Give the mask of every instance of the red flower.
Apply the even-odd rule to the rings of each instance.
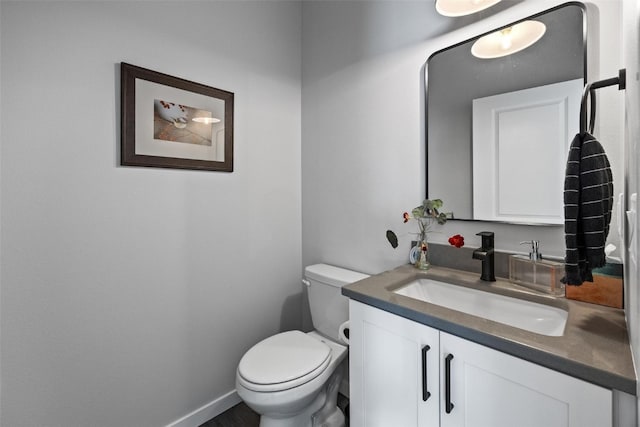
[[[407,223],[409,221],[410,217],[409,213],[407,212],[405,212],[403,213],[404,223]]]
[[[456,234],[448,239],[448,241],[451,245],[457,247],[455,248],[460,248],[465,245],[464,244],[464,238],[461,234]]]

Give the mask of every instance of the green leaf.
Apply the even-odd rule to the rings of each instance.
[[[415,218],[422,218],[424,215],[424,207],[422,206],[421,206],[414,208],[412,211],[412,216]]]
[[[387,230],[386,233],[386,237],[389,242],[394,249],[398,247],[398,239],[395,233],[391,230]]]
[[[437,223],[441,225],[446,223],[447,219],[447,214],[445,213],[440,213],[437,218]]]
[[[427,208],[437,210],[443,207],[443,201],[440,199],[435,199],[431,200],[427,199],[424,203]]]

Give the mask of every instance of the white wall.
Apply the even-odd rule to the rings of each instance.
[[[2,342],[1,323],[0,325],[0,425],[2,418],[2,368]],[[2,214],[2,199],[1,195],[2,193],[1,188],[2,178],[1,167],[2,161],[1,163],[2,130],[2,113],[0,116],[0,219]],[[1,284],[2,270],[2,265],[1,261],[2,257],[2,246],[0,242],[0,320],[1,322],[2,288]],[[2,98],[2,62],[1,47],[0,50],[0,101]],[[2,45],[1,17],[2,15],[2,2],[0,2],[0,48]],[[0,220],[0,238],[2,234],[2,221]],[[0,103],[0,113],[1,113],[1,101]]]
[[[260,339],[279,330],[300,327],[301,226],[300,165],[301,116],[301,4],[294,2],[111,2],[3,1],[1,19],[1,196],[1,270],[2,402],[0,424],[4,426],[163,426],[234,390],[235,368],[243,352]],[[235,92],[235,171],[231,174],[119,166],[119,65],[122,61]]]
[[[377,273],[406,262],[411,232],[415,232],[415,224],[403,224],[401,214],[420,204],[424,196],[424,64],[432,52],[564,2],[555,0],[510,2],[510,7],[485,19],[456,29],[453,19],[438,15],[431,1],[320,2],[303,2],[303,154],[303,263],[328,262],[369,273]],[[519,241],[535,239],[541,240],[544,255],[564,256],[564,236],[562,227],[531,227],[478,222],[451,221],[430,237],[432,241],[445,243],[451,234],[462,233],[469,248],[479,246],[480,238],[474,235],[483,229],[496,232],[496,247],[501,250],[522,251]],[[601,56],[600,67],[602,78],[615,76],[620,65],[619,26],[621,3],[616,0],[594,1],[599,10]],[[599,97],[598,109],[599,131],[612,162],[621,163],[622,141],[621,96],[606,94]],[[399,234],[401,246],[396,250],[391,249],[384,236],[389,227]],[[616,191],[622,191],[622,177],[617,176]]]
[[[628,188],[627,195],[640,192],[640,149],[638,145],[640,140],[640,85],[639,81],[640,63],[640,0],[623,0],[623,31],[624,63],[627,70],[627,87],[625,91],[625,132],[628,164],[627,165],[627,182]],[[627,296],[625,299],[627,316],[627,323],[630,329],[630,336],[632,343],[632,348],[636,364],[636,372],[640,358],[640,265],[637,259],[635,263],[628,257],[625,280]],[[637,216],[635,226],[636,236],[640,229],[640,216]],[[636,253],[640,250],[640,239],[635,239]],[[640,385],[639,383],[637,395],[640,409]]]

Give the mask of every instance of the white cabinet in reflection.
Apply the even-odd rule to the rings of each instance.
[[[564,175],[568,150],[572,138],[579,131],[579,118],[580,102],[583,85],[582,78],[564,82],[501,94],[473,100],[473,219],[528,223],[564,224],[563,197]]]

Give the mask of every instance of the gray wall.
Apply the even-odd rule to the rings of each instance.
[[[255,342],[275,332],[300,326],[301,229],[300,190],[301,5],[296,2],[101,2],[2,2],[1,26],[1,196],[1,272],[2,400],[0,424],[4,426],[97,427],[166,425],[226,395],[235,388],[235,369],[242,354]],[[119,65],[122,61],[235,92],[235,171],[231,174],[119,166]]]

